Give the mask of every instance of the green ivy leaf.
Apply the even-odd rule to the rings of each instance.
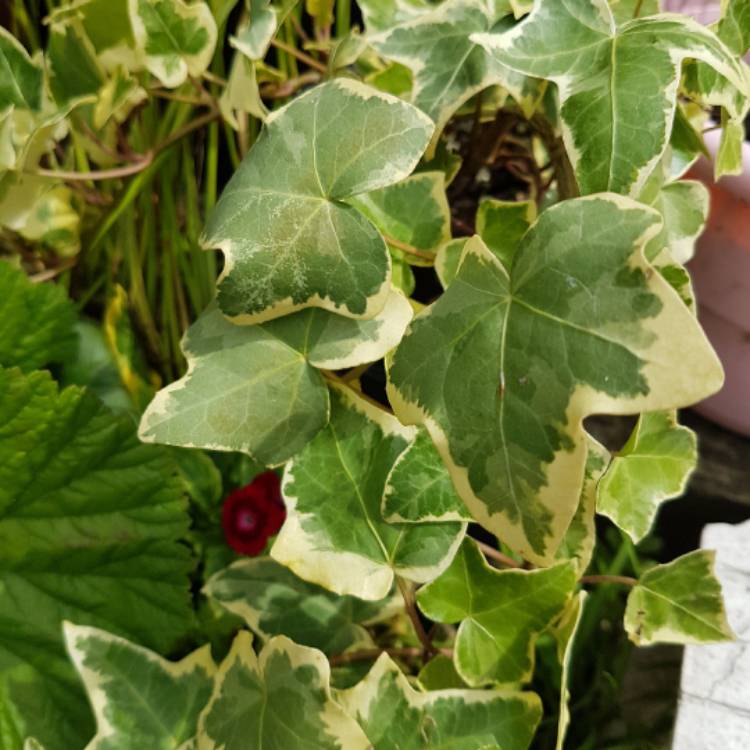
[[[411,176],[399,183],[356,197],[349,202],[365,215],[381,233],[401,243],[407,244],[428,255],[434,255],[440,246],[450,239],[450,210],[445,191],[445,178],[443,172],[421,172]],[[389,250],[399,258],[413,265],[430,265],[429,258],[423,259],[399,250],[398,245],[389,245]]]
[[[403,427],[394,417],[344,388],[331,388],[331,416],[329,424],[287,465],[283,486],[287,509],[287,519],[271,551],[273,557],[303,578],[335,592],[371,600],[384,598],[392,587],[394,574],[419,582],[433,579],[448,565],[464,534],[465,523],[388,524],[382,517],[381,506],[387,478],[397,458],[415,438],[415,429]]]
[[[476,232],[507,269],[512,267],[514,255],[519,246],[523,236],[536,219],[537,215],[537,207],[535,201],[519,201],[515,202],[503,201],[490,198],[485,198],[480,201],[476,216]]]
[[[270,558],[257,558],[238,561],[211,577],[204,587],[204,593],[234,614],[242,618],[253,631],[264,639],[277,635],[285,635],[300,645],[316,648],[327,654],[339,654],[353,646],[373,646],[371,638],[361,624],[379,620],[382,613],[387,610],[389,599],[373,602],[369,602],[349,596],[338,596],[320,587],[300,579],[289,570]]]
[[[198,717],[211,696],[216,668],[211,656],[210,646],[206,645],[178,662],[167,661],[151,651],[105,631],[66,622],[64,628],[67,649],[83,684],[96,717],[97,733],[87,746],[87,750],[173,750],[194,739],[197,732]]]
[[[329,684],[329,665],[324,655],[316,650],[297,645],[284,636],[272,638],[257,657],[253,650],[250,634],[244,631],[238,634],[229,654],[219,669],[213,695],[200,720],[197,750],[247,750],[250,737],[256,750],[286,750],[303,747],[316,750],[368,750],[368,741],[356,723],[332,700]]]
[[[239,28],[236,35],[230,38],[230,45],[241,52],[250,60],[254,61],[261,60],[265,55],[278,26],[277,10],[270,4],[269,0],[254,0],[250,6],[250,17],[249,22]]]
[[[503,750],[527,750],[542,714],[541,703],[535,694],[495,690],[449,690],[424,693],[413,689],[399,668],[387,654],[382,654],[363,681],[354,687],[336,694],[338,701],[348,713],[356,719],[367,735],[373,750],[434,750],[441,748],[468,750],[499,747]]]
[[[564,562],[549,568],[530,571],[515,569],[498,570],[490,567],[474,542],[468,539],[462,545],[448,569],[438,578],[417,591],[417,603],[426,616],[437,622],[451,623],[460,622],[454,648],[454,660],[459,674],[469,685],[477,686],[491,682],[513,684],[529,680],[533,672],[535,642],[538,636],[561,612],[572,593],[577,581],[576,569],[572,562]]]
[[[464,689],[468,687],[456,670],[453,660],[450,656],[443,654],[437,654],[421,669],[417,677],[417,683],[424,691],[441,690],[454,689],[452,688]]]
[[[471,516],[454,487],[450,476],[427,432],[420,429],[415,439],[396,460],[388,477],[383,498],[383,515],[388,522],[417,522],[472,521]]]
[[[661,251],[666,248],[674,262],[680,264],[687,263],[693,256],[696,241],[704,229],[708,217],[709,207],[709,192],[702,183],[691,180],[678,180],[664,185],[650,204],[662,215],[663,223],[660,233],[648,243],[645,253],[648,260],[655,261]]]
[[[68,13],[63,16],[64,21],[53,21],[50,26],[46,58],[50,89],[58,106],[64,106],[76,100],[85,99],[93,101],[104,84],[105,76],[97,57],[96,51],[86,34],[80,16]]]
[[[643,538],[651,528],[659,506],[664,501],[681,495],[697,462],[696,436],[691,430],[678,424],[675,413],[670,411],[642,413],[627,443],[613,459],[608,470],[599,483],[597,506],[598,512],[609,517],[636,542]]]
[[[387,247],[377,230],[355,209],[343,202],[351,197],[386,186],[405,178],[413,170],[431,135],[432,123],[413,106],[349,79],[337,79],[313,88],[270,116],[261,135],[229,183],[208,220],[203,244],[224,250],[227,265],[219,285],[219,303],[224,313],[244,322],[261,322],[309,306],[320,307],[349,317],[371,318],[382,309],[390,290],[390,267]]]
[[[389,398],[403,423],[424,423],[450,470],[457,489],[476,520],[532,562],[550,563],[579,502],[586,460],[586,436],[581,420],[595,411],[622,414],[688,405],[716,391],[723,381],[720,365],[693,316],[665,281],[645,261],[641,248],[659,230],[657,213],[622,197],[610,195],[567,201],[546,210],[524,236],[509,273],[477,237],[468,242],[458,274],[442,297],[415,318],[393,357],[389,375]]]
[[[669,15],[632,20],[617,26],[606,3],[601,0],[584,0],[574,3],[563,3],[558,0],[540,0],[526,19],[505,34],[475,34],[473,39],[487,48],[498,62],[524,74],[548,79],[556,83],[560,94],[564,137],[583,195],[607,190],[635,196],[663,153],[669,140],[682,61],[690,57],[705,62],[727,79],[735,89],[747,95],[748,87],[743,71],[735,57],[709,30],[688,18]]]
[[[545,87],[539,82],[531,82],[493,59],[482,46],[471,40],[471,35],[491,30],[498,18],[488,4],[479,0],[449,0],[438,7],[404,21],[397,21],[395,26],[371,37],[371,43],[379,53],[408,67],[414,74],[413,103],[428,115],[436,124],[435,135],[439,134],[455,111],[474,95],[492,85],[499,84],[508,90],[524,111],[530,116],[541,98]]]
[[[146,68],[166,87],[176,88],[186,81],[189,75],[196,77],[201,75],[208,67],[212,59],[217,37],[216,24],[209,8],[203,1],[187,3],[182,0],[129,0],[129,12],[135,41],[142,54]]]
[[[744,121],[750,107],[745,88],[738,88],[717,71],[697,60],[688,65],[683,80],[683,86],[691,97],[707,107],[721,106],[722,110],[721,119],[722,133],[719,149],[714,162],[714,175],[716,180],[726,174],[740,174],[742,170],[742,145],[745,139]],[[718,37],[736,57],[743,57],[750,46],[750,4],[745,0],[723,0],[722,5],[722,18],[711,27]],[[748,66],[740,64],[747,75]]]
[[[143,66],[136,45],[131,18],[131,0],[85,0],[74,4],[74,10],[80,16],[87,36],[95,48],[100,63],[107,71],[122,66],[129,71],[141,70]]]
[[[706,550],[697,550],[680,557],[670,563],[655,566],[644,573],[629,594],[624,621],[625,627],[631,640],[639,646],[657,642],[685,644],[696,644],[731,640],[735,637],[728,623],[721,592],[721,585],[714,573],[715,552]]]
[[[570,713],[569,704],[570,694],[569,685],[574,643],[577,630],[580,623],[587,594],[583,590],[570,600],[561,617],[552,630],[552,634],[557,644],[557,656],[561,666],[561,680],[560,699],[557,740],[555,750],[564,750],[564,740],[570,721]]]
[[[0,366],[6,367],[17,366],[27,372],[49,364],[63,362],[72,354],[76,347],[75,310],[62,288],[52,284],[33,284],[24,272],[13,267],[8,262],[0,262]]]
[[[557,551],[555,558],[559,561],[571,560],[575,562],[578,573],[582,576],[592,560],[596,539],[595,517],[597,509],[597,489],[601,478],[607,468],[610,458],[609,452],[592,437],[587,435],[587,453],[582,491],[576,511]]]
[[[174,648],[193,626],[188,589],[190,562],[187,548],[177,542],[188,528],[184,502],[170,461],[161,450],[138,444],[130,417],[115,418],[93,397],[73,387],[60,392],[45,371],[24,377],[18,369],[0,370],[0,617],[0,696],[16,708],[21,737],[32,733],[51,750],[80,747],[92,730],[87,704],[64,653],[59,621],[66,618],[110,629],[160,651]]]
[[[439,249],[435,259],[435,270],[442,287],[446,289],[456,276],[464,250],[469,239],[468,237],[459,237],[448,242]]]
[[[31,58],[25,49],[8,30],[0,26],[0,112],[12,106],[38,113],[42,106],[43,73],[42,68],[38,61]]]
[[[317,368],[340,369],[379,359],[398,342],[412,314],[411,307],[401,293],[391,292],[388,303],[374,319],[358,321],[317,309],[310,309],[259,325],[237,325],[227,320],[215,305],[211,305],[188,330],[182,346],[190,367],[186,375],[158,393],[141,419],[140,436],[143,441],[217,450],[246,452],[268,466],[281,464],[303,448],[328,421],[329,403],[325,380]]]
[[[367,31],[371,33],[391,29],[416,17],[420,14],[430,10],[431,6],[427,0],[357,0],[357,4],[361,9]]]

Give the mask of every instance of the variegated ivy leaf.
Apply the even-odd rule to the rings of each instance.
[[[529,117],[540,100],[545,88],[541,82],[528,80],[492,58],[483,47],[470,39],[472,34],[487,32],[499,25],[505,29],[514,22],[512,16],[500,17],[490,3],[479,0],[447,0],[436,8],[418,15],[372,37],[370,41],[377,51],[385,57],[399,62],[411,69],[414,74],[412,102],[436,122],[436,136],[440,133],[454,112],[474,95],[492,85],[499,84],[508,90]],[[498,11],[501,15],[507,11],[503,9]]]
[[[140,52],[137,48],[131,18],[130,0],[80,0],[72,6],[75,13],[80,15],[87,36],[95,48],[99,62],[107,71],[122,67],[132,73],[143,68]]]
[[[639,646],[657,642],[685,644],[706,643],[731,640],[735,637],[728,623],[721,591],[721,585],[714,573],[714,551],[698,550],[679,557],[670,563],[653,567],[644,573],[629,594],[624,621],[625,627],[631,640]]]
[[[75,310],[62,288],[52,284],[34,284],[27,277],[25,273],[6,262],[0,262],[0,367],[18,366],[25,371],[37,369],[54,362],[61,362],[71,356],[76,346],[75,319]]]
[[[161,651],[173,649],[189,634],[194,624],[189,595],[189,550],[179,542],[188,526],[182,490],[175,476],[173,464],[162,450],[137,443],[130,416],[115,417],[94,397],[74,387],[59,391],[47,373],[38,371],[24,377],[18,369],[0,370],[0,622],[0,704],[10,708],[9,737],[34,735],[50,750],[80,748],[94,730],[84,693],[64,652],[60,622],[65,619],[107,628]],[[2,743],[4,750],[18,750],[22,739]]]
[[[383,515],[388,522],[471,521],[472,517],[454,487],[449,473],[427,432],[420,428],[415,439],[396,460],[388,477],[383,500]]]
[[[178,662],[170,662],[151,651],[105,631],[65,622],[64,631],[68,651],[85,688],[97,722],[97,733],[86,746],[87,750],[174,750],[195,739],[199,715],[211,697],[216,667],[211,657],[210,646],[206,645]]]
[[[456,276],[464,250],[469,239],[468,237],[460,237],[452,240],[443,245],[437,252],[435,260],[435,271],[442,286],[445,290]]]
[[[598,486],[597,511],[611,519],[636,542],[645,537],[652,525],[658,509],[662,502],[681,495],[696,464],[698,455],[695,432],[678,424],[676,415],[672,410],[642,413],[627,443],[616,455]]]
[[[451,623],[461,622],[454,647],[454,660],[459,674],[469,685],[477,686],[489,683],[513,684],[529,680],[533,672],[534,660],[534,645],[538,636],[560,613],[573,592],[577,581],[576,569],[572,562],[564,562],[549,568],[530,571],[515,569],[498,570],[490,566],[474,542],[466,539],[449,567],[441,576],[418,591],[417,602],[425,615],[436,622]]]
[[[237,636],[229,654],[219,669],[212,698],[200,718],[197,750],[290,750],[295,747],[316,750],[368,750],[368,740],[354,720],[332,699],[329,684],[329,666],[326,657],[319,651],[298,645],[282,635],[272,638],[257,657],[253,650],[250,634],[243,630]]]
[[[511,202],[485,198],[480,201],[476,216],[476,232],[482,239],[488,248],[493,252],[506,268],[512,268],[513,258],[523,236],[537,217],[537,209],[535,201],[523,201]]]
[[[667,249],[674,263],[686,264],[693,256],[696,241],[704,229],[708,217],[709,205],[709,193],[702,183],[691,180],[678,180],[664,185],[650,203],[661,213],[663,221],[662,229],[648,244],[645,251],[646,257],[658,266],[657,259],[662,250]]]
[[[617,26],[605,0],[578,0],[574,2],[539,0],[529,16],[508,32],[473,35],[473,40],[486,46],[496,61],[524,74],[553,80],[559,88],[565,143],[574,166],[581,192],[585,194],[608,190],[635,196],[667,147],[674,115],[681,64],[686,57],[701,60],[725,77],[744,97],[749,89],[744,72],[736,58],[709,30],[688,18],[671,15],[635,19]]]
[[[393,585],[394,574],[419,582],[433,579],[449,564],[464,534],[465,523],[389,524],[382,518],[381,506],[387,478],[396,460],[416,435],[416,430],[401,425],[396,418],[345,388],[331,388],[331,416],[329,424],[286,466],[283,487],[288,516],[271,551],[273,557],[303,578],[337,593],[373,600],[385,597]]]
[[[372,750],[435,750],[442,748],[473,750],[480,748],[501,748],[505,750],[528,750],[542,713],[541,702],[536,694],[495,690],[442,690],[423,693],[412,688],[403,673],[387,654],[382,654],[363,681],[351,689],[338,692],[337,700],[348,713],[356,719],[368,737]]]
[[[182,0],[129,0],[129,14],[136,43],[143,56],[145,66],[165,87],[174,88],[180,86],[190,76],[199,76],[207,69],[213,55],[217,36],[216,24],[208,6],[200,0],[189,3]]]
[[[637,17],[645,17],[654,15],[658,13],[660,9],[658,0],[608,0],[613,15],[617,23],[621,24],[631,20]]]
[[[318,368],[340,369],[379,359],[398,342],[412,315],[411,306],[400,293],[392,291],[386,305],[375,318],[363,321],[354,320],[319,309],[310,309],[259,325],[236,325],[225,318],[215,304],[211,305],[187,331],[182,348],[190,365],[187,374],[158,393],[143,415],[139,434],[143,441],[217,450],[246,452],[266,465],[279,465],[302,449],[328,421],[329,401],[325,381]]]
[[[309,306],[321,307],[349,317],[371,318],[381,310],[389,294],[390,265],[387,247],[381,236],[359,211],[343,202],[353,196],[390,185],[406,177],[414,168],[432,133],[432,123],[413,106],[349,79],[337,79],[318,86],[270,115],[260,136],[229,183],[208,220],[203,244],[223,249],[227,265],[218,286],[218,301],[224,313],[245,322],[261,322]]]
[[[718,153],[714,161],[715,180],[726,174],[739,174],[742,170],[742,144],[745,139],[744,121],[750,106],[747,96],[747,89],[739,89],[717,71],[702,62],[695,62],[688,65],[682,84],[690,96],[706,106],[722,106],[721,122],[722,132]],[[750,46],[750,4],[745,0],[723,0],[722,5],[722,18],[712,27],[717,36],[735,56],[743,57]],[[750,69],[740,63],[746,75],[746,80],[750,80]]]
[[[42,108],[43,72],[38,60],[33,60],[24,48],[6,28],[0,26],[0,113],[11,106],[36,112]]]
[[[105,74],[97,58],[96,50],[87,36],[81,20],[77,13],[64,12],[52,15],[46,57],[49,87],[59,107],[83,98],[94,101],[105,80]]]
[[[389,398],[403,423],[424,423],[449,467],[454,483],[474,518],[527,558],[542,564],[550,563],[579,502],[586,460],[585,416],[598,412],[622,414],[687,405],[716,391],[722,383],[721,366],[696,321],[668,284],[645,261],[641,248],[659,229],[657,212],[619,196],[603,195],[563,202],[545,211],[524,237],[508,272],[478,237],[468,243],[457,275],[442,297],[415,318],[393,357],[389,375]]]
[[[265,55],[277,28],[278,23],[277,10],[271,4],[269,0],[254,0],[250,5],[250,17],[247,23],[240,27],[235,36],[230,37],[230,45],[241,52],[250,60],[261,60]]]
[[[261,98],[258,83],[255,63],[239,51],[234,56],[226,86],[219,99],[219,108],[224,119],[237,131],[240,127],[237,113],[248,113],[261,120],[266,120],[268,112]]]
[[[289,570],[272,559],[268,557],[240,560],[211,577],[204,587],[204,593],[231,612],[241,617],[254,632],[266,639],[276,635],[285,635],[300,645],[316,648],[327,654],[337,654],[355,646],[372,646],[372,640],[361,624],[379,620],[382,614],[388,612],[389,599],[373,602],[369,602],[349,596],[338,596],[320,587],[302,580]]]
[[[592,437],[587,435],[587,454],[583,485],[579,502],[575,513],[556,553],[556,560],[560,561],[571,560],[575,563],[577,571],[582,576],[592,560],[596,539],[595,517],[597,509],[597,488],[601,478],[607,468],[610,458],[609,452]]]
[[[468,687],[456,670],[453,660],[450,656],[443,654],[437,654],[420,670],[417,679],[417,685],[425,691],[454,689],[455,688],[464,689]]]
[[[450,210],[445,191],[445,177],[443,172],[418,172],[399,183],[356,197],[349,201],[371,221],[386,238],[395,240],[396,244],[389,244],[389,248],[396,258],[414,265],[431,265],[430,256],[435,254],[440,246],[450,239]],[[427,257],[419,256],[399,250],[398,243],[404,243],[415,248]]]
[[[569,601],[561,617],[552,630],[552,635],[557,643],[557,656],[561,666],[560,697],[556,750],[564,750],[565,737],[570,720],[569,701],[570,697],[569,684],[569,676],[573,653],[573,647],[577,630],[580,623],[587,594],[582,591]]]
[[[368,32],[376,32],[391,29],[430,10],[432,6],[427,0],[357,0],[357,4],[361,10],[365,23]]]
[[[475,220],[476,232],[506,268],[510,268],[516,251],[523,235],[536,218],[537,210],[536,203],[532,201],[520,201],[514,202],[483,198],[479,203]],[[442,285],[445,289],[455,277],[468,238],[458,238],[444,244],[438,252],[435,262],[435,269]]]

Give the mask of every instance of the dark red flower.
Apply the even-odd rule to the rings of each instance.
[[[258,475],[249,484],[230,493],[225,500],[222,509],[222,525],[227,542],[232,549],[241,554],[250,555],[257,555],[263,551],[269,537],[277,533],[285,520],[286,513],[281,494],[280,479],[274,471],[268,471]]]

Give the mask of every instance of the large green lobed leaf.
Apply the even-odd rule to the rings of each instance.
[[[218,286],[218,302],[224,313],[240,321],[258,323],[312,305],[353,318],[372,318],[382,309],[390,291],[390,261],[384,239],[359,211],[344,202],[353,196],[390,185],[409,175],[425,148],[434,126],[421,112],[407,103],[349,79],[337,79],[317,86],[269,116],[261,135],[225,189],[209,218],[203,240],[207,247],[220,247],[225,255],[225,269]]]
[[[344,387],[333,387],[331,391],[331,418],[329,424],[287,465],[283,486],[288,515],[270,554],[301,577],[338,593],[373,600],[384,598],[391,589],[395,574],[420,583],[434,578],[448,565],[463,536],[466,525],[459,522],[391,524],[384,520],[381,509],[387,479],[396,459],[416,437],[416,430],[401,425],[393,416]]]
[[[524,74],[549,79],[557,84],[560,96],[564,138],[583,195],[606,190],[636,196],[668,145],[674,115],[682,61],[688,58],[700,60],[722,75],[745,98],[750,90],[744,71],[735,55],[709,30],[687,17],[670,14],[630,20],[617,26],[606,0],[539,0],[528,17],[507,33],[476,34],[471,38],[485,46],[498,62]]]
[[[178,662],[166,661],[153,652],[100,629],[75,625],[66,621],[64,628],[67,649],[86,690],[97,720],[97,735],[85,746],[87,750],[175,750],[194,739],[197,732],[198,717],[211,696],[216,668],[210,653],[210,646],[206,645]]]
[[[158,393],[141,419],[140,436],[143,441],[227,451],[244,451],[268,466],[281,464],[302,449],[327,422],[329,415],[328,391],[319,368],[340,369],[379,359],[399,341],[412,315],[411,306],[399,292],[391,291],[385,306],[374,319],[358,321],[318,309],[309,309],[259,325],[237,325],[227,320],[213,303],[187,331],[183,346],[189,365],[187,374]]]
[[[171,462],[162,450],[138,444],[130,417],[115,418],[93,397],[74,387],[59,392],[47,373],[37,372],[24,376],[16,369],[0,371],[0,703],[11,706],[18,736],[34,735],[50,750],[65,750],[81,746],[93,731],[87,704],[64,653],[60,621],[66,619],[106,628],[160,651],[173,649],[193,627],[187,576],[191,565],[187,548],[177,542],[188,529],[184,501]],[[14,750],[21,745],[10,742],[7,750]]]
[[[503,750],[527,750],[541,716],[541,704],[536,694],[496,690],[442,690],[423,693],[412,688],[405,676],[387,654],[383,654],[362,681],[353,688],[338,693],[337,700],[361,725],[371,743],[372,750],[435,750],[442,748],[457,750],[470,750],[499,747]]]
[[[537,638],[562,612],[577,582],[577,572],[573,562],[564,562],[549,568],[530,571],[514,569],[497,570],[489,566],[475,543],[467,539],[449,567],[439,578],[419,590],[417,598],[420,609],[434,621],[448,623],[460,622],[454,649],[454,661],[459,674],[469,685],[478,686],[489,683],[513,684],[529,680],[532,676],[534,663],[534,646]]]
[[[294,748],[309,750],[367,750],[368,741],[355,721],[332,699],[329,684],[329,665],[324,655],[316,650],[299,646],[283,636],[272,638],[257,657],[252,648],[250,634],[243,630],[237,636],[229,654],[219,668],[213,695],[200,720],[197,750],[290,750]]]
[[[624,414],[690,404],[716,391],[722,384],[721,366],[696,321],[679,297],[643,257],[642,247],[659,229],[657,213],[618,195],[602,195],[565,202],[545,211],[525,235],[508,271],[477,237],[468,242],[457,275],[441,298],[415,318],[393,357],[389,375],[389,397],[402,422],[425,424],[452,474],[454,484],[476,520],[530,560],[546,565],[551,561],[580,501],[587,453],[583,418],[597,412]]]

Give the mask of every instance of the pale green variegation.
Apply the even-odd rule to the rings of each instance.
[[[467,539],[462,545],[448,569],[437,579],[418,590],[417,599],[420,609],[433,621],[448,623],[460,622],[454,648],[454,660],[459,674],[469,685],[476,686],[491,683],[511,684],[528,681],[532,677],[534,662],[534,645],[539,634],[559,616],[573,592],[577,581],[576,569],[572,562],[564,562],[549,568],[530,571],[515,569],[498,570],[489,566],[475,543]]]
[[[435,271],[442,286],[445,290],[455,277],[466,245],[469,239],[468,237],[460,237],[452,240],[443,245],[438,251],[435,258]]]
[[[570,698],[569,683],[575,637],[582,616],[587,594],[582,591],[569,601],[560,619],[554,626],[551,631],[557,645],[557,657],[561,667],[560,690],[560,700],[557,739],[555,750],[564,750],[565,737],[570,721],[570,713],[569,702]]]
[[[356,197],[349,201],[370,220],[385,237],[387,242],[390,237],[400,243],[404,243],[426,254],[426,258],[407,253],[399,249],[397,245],[389,245],[391,252],[399,259],[414,265],[430,265],[429,256],[437,252],[438,248],[450,239],[450,210],[445,192],[445,178],[443,172],[417,172],[399,183]]]
[[[714,161],[714,175],[717,180],[724,174],[740,174],[742,170],[742,145],[745,139],[744,121],[747,115],[749,106],[746,89],[739,89],[718,72],[702,62],[694,62],[688,66],[682,84],[690,96],[705,106],[722,106],[721,121],[722,133],[718,152]],[[750,4],[745,0],[722,0],[722,16],[713,28],[717,36],[735,56],[740,57],[746,54],[750,45]],[[747,80],[750,80],[750,70],[744,63],[740,63]]]
[[[359,211],[342,201],[399,181],[412,171],[429,140],[434,127],[425,116],[409,104],[348,79],[338,79],[315,87],[269,117],[262,133],[224,191],[208,220],[203,240],[207,247],[219,247],[224,251],[226,264],[219,286],[218,301],[224,313],[244,322],[260,322],[313,305],[353,318],[371,318],[381,310],[389,294],[390,262],[384,239]]]
[[[686,58],[701,60],[719,73],[744,97],[749,91],[745,72],[734,55],[712,32],[687,17],[667,14],[628,21],[617,25],[605,0],[577,0],[570,2],[539,0],[530,15],[507,33],[476,34],[472,38],[490,51],[496,61],[521,73],[551,80],[559,86],[564,140],[583,195],[607,190],[636,196],[667,147],[674,115],[681,65]]]
[[[130,416],[115,417],[93,397],[74,387],[59,391],[47,373],[36,372],[24,377],[18,369],[0,370],[0,660],[0,703],[13,707],[18,737],[34,734],[49,750],[69,750],[82,745],[94,731],[85,697],[64,652],[60,622],[66,618],[112,630],[158,650],[174,649],[192,627],[188,573],[191,567],[188,549],[178,541],[188,529],[183,497],[171,463],[163,450],[137,443]],[[21,743],[4,743],[4,750],[17,750]]]
[[[388,476],[397,458],[416,436],[416,430],[402,425],[391,415],[343,387],[331,388],[331,416],[329,424],[286,466],[283,491],[287,507],[287,518],[271,551],[272,556],[301,577],[342,595],[346,594],[369,600],[381,599],[390,592],[395,574],[418,583],[433,579],[449,564],[464,534],[465,523],[389,524],[382,518],[381,505]]]
[[[622,414],[682,406],[714,393],[722,384],[722,368],[692,314],[643,257],[642,247],[659,229],[657,212],[618,196],[604,195],[564,202],[545,211],[524,237],[509,273],[477,237],[467,245],[457,276],[441,298],[415,318],[393,357],[389,373],[389,398],[402,422],[424,424],[452,473],[453,481],[475,519],[526,558],[542,564],[550,563],[576,509],[581,494],[586,460],[586,435],[581,422],[589,413],[606,412]]]
[[[714,569],[715,552],[706,550],[696,550],[666,564],[655,566],[641,575],[638,583],[629,594],[624,621],[625,627],[631,640],[640,646],[658,642],[683,644],[716,642],[731,640],[735,637],[727,620],[720,583],[715,576]]]
[[[257,657],[253,650],[249,633],[241,631],[237,636],[229,654],[220,666],[211,700],[200,718],[197,750],[288,750],[295,748],[310,750],[368,750],[368,741],[357,724],[330,696],[328,661],[320,651],[300,646],[283,636],[272,638]]]
[[[358,321],[318,309],[310,309],[259,325],[238,325],[228,321],[213,303],[186,332],[183,347],[190,366],[187,374],[158,393],[143,415],[139,431],[142,440],[183,446],[246,452],[266,465],[281,464],[303,448],[328,420],[329,400],[324,378],[317,368],[340,369],[379,359],[398,342],[412,315],[411,307],[400,293],[392,291],[385,306],[374,319]]]
[[[513,257],[523,236],[537,216],[537,205],[531,201],[510,202],[491,198],[483,198],[479,204],[475,219],[476,233],[481,237],[488,249],[492,251],[506,268],[512,267]],[[444,244],[438,252],[435,261],[435,270],[443,287],[446,288],[455,277],[468,238],[457,238]]]
[[[636,542],[643,538],[650,530],[661,502],[681,495],[697,462],[696,436],[691,430],[678,424],[675,413],[670,411],[642,413],[628,441],[613,459],[606,473],[598,485],[597,512],[609,517]]]
[[[426,0],[357,0],[357,4],[361,10],[368,33],[388,30],[431,10],[431,4]]]
[[[482,238],[488,249],[492,251],[508,270],[512,267],[514,255],[520,244],[522,237],[537,217],[537,205],[532,201],[519,201],[515,202],[503,201],[490,198],[480,200],[476,216],[476,233]]]
[[[67,649],[85,688],[97,722],[97,733],[86,746],[85,750],[174,750],[195,739],[199,715],[211,697],[216,667],[211,657],[210,646],[206,645],[178,662],[170,662],[151,651],[100,629],[81,626],[66,622],[63,627]]]
[[[440,133],[452,115],[474,95],[492,85],[501,85],[506,88],[529,117],[545,92],[543,82],[530,80],[494,60],[482,47],[470,38],[472,34],[491,31],[500,19],[493,8],[481,0],[448,0],[435,8],[404,20],[394,18],[392,27],[371,36],[370,40],[375,49],[386,58],[400,62],[414,72],[414,84],[411,101],[428,115],[436,124],[436,136]],[[506,16],[501,22],[504,28],[512,23],[512,16]],[[502,8],[499,13],[507,13],[508,9]]]
[[[495,690],[438,690],[425,693],[412,688],[405,676],[387,654],[382,654],[363,681],[351,689],[338,692],[337,700],[348,713],[356,719],[368,737],[372,750],[475,750],[479,748],[501,748],[505,750],[527,750],[541,716],[541,702],[536,694]]]
[[[105,74],[97,58],[96,50],[86,34],[80,18],[76,15],[68,15],[64,21],[51,22],[46,57],[49,87],[58,105],[63,106],[76,100],[83,99],[94,101],[105,81]]]
[[[472,517],[454,487],[447,469],[436,450],[434,444],[426,431],[420,428],[415,439],[396,460],[388,477],[383,500],[383,515],[388,522],[471,521]]]
[[[239,51],[251,60],[259,60],[264,57],[277,28],[278,22],[278,16],[277,9],[267,0],[254,0],[250,5],[250,16],[247,23],[238,29],[237,34],[230,38],[230,45]]]
[[[240,128],[238,114],[246,113],[265,121],[269,113],[261,99],[255,63],[240,52],[236,52],[232,62],[226,86],[219,100],[219,108],[224,119],[236,130]]]
[[[181,0],[128,0],[129,15],[135,41],[147,69],[166,87],[173,88],[180,86],[189,76],[199,76],[207,69],[213,55],[217,36],[216,24],[208,5],[200,0],[188,3]]]
[[[76,345],[75,320],[75,309],[61,288],[50,284],[33,284],[21,270],[14,268],[8,262],[0,262],[0,366],[6,367],[17,366],[26,372],[54,363],[62,362],[71,355]]]
[[[709,210],[709,192],[702,183],[691,180],[679,180],[664,185],[650,203],[662,215],[663,225],[660,233],[649,242],[645,250],[647,260],[654,262],[662,250],[667,249],[674,262],[678,264],[687,263],[693,256],[696,241],[705,227]]]
[[[241,617],[256,634],[266,639],[276,635],[285,635],[300,645],[316,648],[327,654],[339,654],[352,647],[373,647],[372,640],[361,624],[379,620],[382,615],[389,612],[389,599],[373,602],[368,602],[349,596],[338,596],[320,587],[302,580],[289,570],[272,559],[266,557],[238,561],[211,577],[204,587],[204,593],[231,612]]]
[[[0,112],[11,106],[35,112],[40,110],[42,104],[43,72],[38,60],[31,58],[25,49],[8,30],[0,26]]]
[[[573,560],[580,576],[585,572],[592,560],[596,539],[595,517],[597,509],[597,488],[602,476],[607,468],[610,458],[609,452],[591,436],[587,436],[587,454],[583,485],[578,506],[567,530],[556,552],[556,561]]]

